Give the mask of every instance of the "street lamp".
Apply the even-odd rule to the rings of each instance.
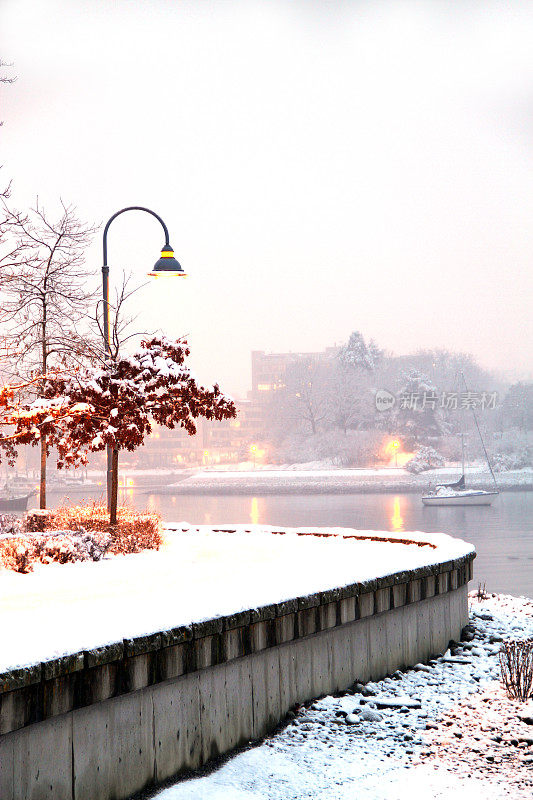
[[[253,456],[253,465],[255,471],[256,463],[257,445],[253,444],[250,446],[250,450]]]
[[[147,274],[152,277],[168,276],[173,277],[185,277],[186,275],[178,261],[174,257],[173,249],[169,241],[169,235],[167,227],[161,217],[153,211],[145,207],[135,206],[124,208],[115,213],[106,223],[103,234],[103,264],[102,269],[103,291],[103,330],[104,346],[106,357],[111,355],[110,340],[109,298],[109,267],[107,261],[107,236],[110,225],[118,216],[128,211],[143,211],[156,218],[164,229],[165,242],[161,252],[161,256],[154,266],[152,271]],[[108,510],[111,509],[113,463],[113,449],[108,445],[107,450],[107,502]]]

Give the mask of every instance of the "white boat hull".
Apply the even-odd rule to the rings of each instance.
[[[486,506],[490,505],[499,493],[479,490],[467,492],[463,494],[456,493],[448,495],[429,495],[421,497],[423,504],[427,506]]]

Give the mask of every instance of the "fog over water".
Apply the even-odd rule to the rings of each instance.
[[[388,350],[403,353],[427,346],[472,352],[484,366],[504,371],[510,380],[531,375],[531,360],[525,356],[533,337],[531,306],[533,271],[531,116],[533,5],[519,2],[312,2],[237,0],[134,3],[128,0],[3,0],[0,10],[0,55],[18,81],[1,87],[0,161],[4,178],[13,178],[13,200],[23,208],[38,197],[50,213],[60,197],[77,205],[82,218],[103,222],[121,207],[141,204],[160,212],[169,226],[172,245],[191,279],[162,286],[160,281],[145,286],[132,301],[142,331],[163,328],[168,335],[189,335],[193,363],[200,377],[241,396],[250,386],[250,349],[316,351],[344,340],[356,328]],[[130,213],[115,222],[110,233],[111,278],[116,282],[123,266],[141,280],[159,254],[162,233],[148,215]],[[97,236],[88,255],[97,272],[101,264],[101,239]]]

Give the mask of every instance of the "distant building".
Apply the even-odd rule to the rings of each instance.
[[[255,440],[256,427],[248,414],[253,404],[248,400],[238,400],[236,404],[238,411],[237,418],[219,421],[197,420],[197,434],[191,437],[182,428],[171,430],[153,424],[152,433],[145,440],[144,445],[132,454],[124,454],[133,465],[137,461],[144,467],[162,467],[171,469],[220,463],[236,463],[250,458],[249,451]]]
[[[312,361],[318,363],[325,363],[336,357],[339,351],[339,347],[328,347],[323,351],[318,352],[274,353],[267,353],[263,351],[252,351],[251,355],[252,369],[252,384],[251,397],[255,400],[261,402],[269,393],[284,387],[285,383],[285,374],[288,367],[300,361]]]

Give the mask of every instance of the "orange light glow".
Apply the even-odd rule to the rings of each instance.
[[[385,443],[382,451],[383,455],[383,459],[388,461],[388,466],[393,467],[402,467],[414,457],[414,453],[402,451],[402,442],[398,439],[394,439]]]

